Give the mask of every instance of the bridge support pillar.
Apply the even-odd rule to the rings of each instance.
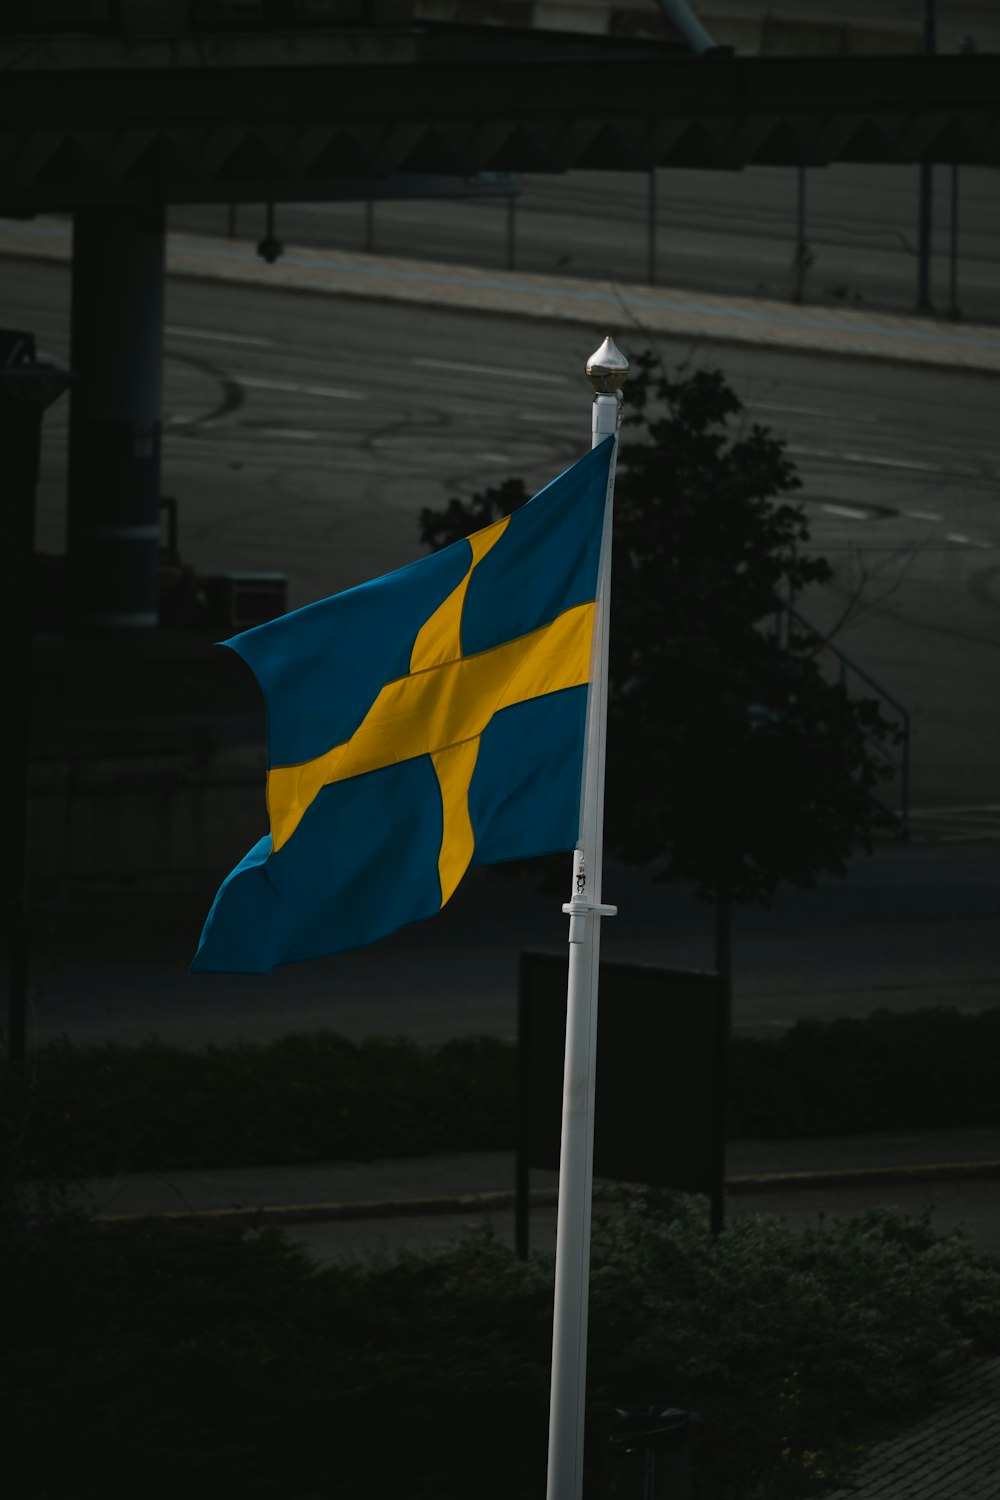
[[[165,251],[165,213],[161,208],[79,208],[74,216],[71,339],[71,367],[80,376],[71,390],[68,481],[68,599],[71,628],[82,630],[129,630],[156,627],[158,616],[160,465]]]

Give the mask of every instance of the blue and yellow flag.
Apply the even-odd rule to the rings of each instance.
[[[192,971],[266,972],[276,965],[362,946],[443,908],[469,866],[574,849],[579,830],[581,772],[595,596],[612,440],[608,438],[516,512],[471,536],[402,569],[252,629],[224,642],[247,662],[261,686],[268,712],[267,806],[271,828],[224,881],[206,921]]]

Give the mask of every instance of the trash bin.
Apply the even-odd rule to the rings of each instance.
[[[652,1406],[616,1408],[613,1415],[609,1440],[611,1452],[605,1500],[695,1500],[689,1446],[690,1427],[699,1420],[698,1414],[670,1407]]]

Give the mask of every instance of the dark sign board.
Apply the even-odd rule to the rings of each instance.
[[[594,1177],[708,1194],[713,1199],[713,1223],[720,1225],[724,1159],[722,1088],[725,1038],[723,988],[717,975],[614,962],[600,963],[594,1158]],[[567,954],[521,954],[519,987],[518,1247],[526,1247],[527,1176],[531,1167],[559,1170],[568,960]]]

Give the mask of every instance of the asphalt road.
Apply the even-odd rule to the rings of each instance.
[[[662,348],[663,357],[723,364],[754,418],[771,423],[787,437],[802,471],[815,545],[838,565],[835,586],[804,602],[808,613],[828,622],[862,586],[861,597],[838,640],[914,711],[916,799],[932,810],[922,829],[936,841],[859,858],[848,881],[826,880],[817,894],[785,892],[772,912],[743,912],[737,921],[735,1024],[762,1032],[805,1015],[828,1016],[947,1003],[970,1009],[997,1003],[1000,949],[996,918],[1000,847],[965,838],[997,832],[995,771],[1000,723],[994,688],[1000,632],[995,494],[998,456],[993,378],[763,351]],[[577,328],[172,282],[169,289],[164,488],[180,497],[181,551],[200,570],[273,567],[289,573],[293,605],[341,588],[419,556],[417,513],[515,472],[539,486],[589,444],[589,392],[578,371],[596,339]],[[404,1033],[430,1042],[467,1031],[512,1035],[517,950],[564,941],[559,903],[522,888],[472,879],[442,917],[364,952],[292,967],[260,980],[184,974],[211,891],[95,890],[40,911],[33,1034],[137,1039],[152,1032],[182,1042],[266,1037],[323,1025],[355,1035]],[[607,926],[606,953],[680,967],[711,966],[711,913],[690,898],[625,872],[608,873],[623,916]],[[15,266],[7,274],[12,320],[36,329],[43,351],[64,359],[68,277],[56,267]],[[47,419],[39,527],[40,545],[56,551],[63,539],[62,450],[65,406]]]
[[[474,870],[440,916],[405,929],[375,947],[281,968],[266,976],[190,975],[186,973],[215,885],[172,892],[137,882],[104,882],[37,905],[30,1042],[66,1034],[79,1040],[137,1042],[152,1034],[182,1045],[268,1040],[294,1032],[328,1028],[352,1037],[404,1035],[426,1044],[461,1035],[515,1036],[518,953],[525,948],[566,952],[562,899]],[[983,844],[882,847],[872,858],[858,856],[847,879],[823,878],[816,892],[783,891],[771,910],[748,909],[736,913],[734,941],[734,1025],[737,1031],[767,1035],[805,1017],[865,1016],[878,1009],[907,1011],[945,1005],[971,1012],[1000,1004],[1000,925],[997,921],[1000,846]],[[606,957],[687,970],[713,968],[712,911],[684,889],[653,884],[640,873],[609,866],[604,889],[621,914],[603,925],[602,950]]]
[[[409,307],[173,282],[169,284],[163,487],[179,498],[181,554],[200,571],[274,569],[287,573],[293,607],[406,563],[419,554],[418,513],[515,474],[537,489],[589,444],[589,390],[579,371],[598,336],[574,327]],[[799,467],[814,549],[835,564],[834,582],[799,601],[806,614],[825,630],[842,620],[836,644],[912,712],[913,721],[913,804],[919,810],[959,809],[945,833],[999,831],[1000,700],[994,689],[1000,654],[1000,452],[995,377],[750,348],[674,345],[658,343],[664,361],[722,365],[747,408],[746,417],[774,427]],[[42,350],[66,359],[68,276],[58,267],[15,265],[8,268],[7,291],[22,325],[36,328]],[[48,415],[37,539],[42,550],[63,550],[66,401]],[[620,339],[634,354],[646,341],[625,330]]]

